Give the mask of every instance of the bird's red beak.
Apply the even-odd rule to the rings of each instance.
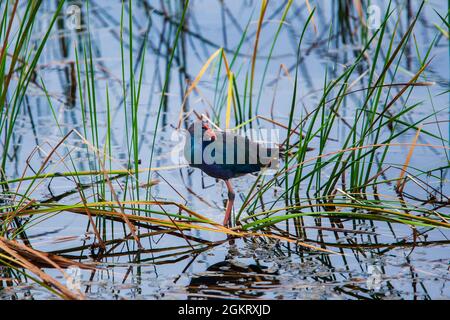
[[[203,128],[205,131],[204,135],[206,136],[204,137],[210,141],[214,141],[216,139],[216,135],[212,129],[206,124],[203,124]]]

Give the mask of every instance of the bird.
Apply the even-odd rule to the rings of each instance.
[[[223,226],[229,226],[231,214],[235,198],[235,194],[230,179],[236,178],[244,175],[258,172],[274,164],[278,159],[278,151],[261,143],[251,141],[248,137],[236,134],[229,131],[214,130],[209,125],[208,121],[203,119],[194,122],[188,127],[184,148],[184,155],[190,166],[201,170],[207,175],[224,181],[228,191],[228,200],[226,205],[225,216],[223,222]]]

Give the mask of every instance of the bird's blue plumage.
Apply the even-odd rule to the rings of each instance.
[[[202,139],[204,131],[200,134],[195,135],[193,129],[190,128],[185,147],[185,156],[191,166],[200,169],[210,176],[217,178],[226,180],[247,174],[257,172],[268,165],[260,155],[265,153],[270,157],[270,150],[259,144],[250,141],[248,138],[236,135],[228,132],[214,131],[215,139],[208,141]]]

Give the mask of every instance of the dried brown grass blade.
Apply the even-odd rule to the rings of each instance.
[[[314,16],[312,16],[311,19],[312,25],[313,23],[314,32],[317,34],[318,31],[317,26],[315,22]],[[308,11],[309,15],[311,15],[312,11],[309,1],[310,0],[306,0],[306,4]]]
[[[9,240],[3,237],[0,237],[0,249],[5,253],[7,258],[11,263],[27,269],[59,292],[64,299],[81,300],[86,297],[79,291],[72,291],[57,280],[44,272],[37,264],[58,269],[67,278],[67,274],[61,269],[71,265],[75,265],[81,268],[88,269],[95,269],[86,265],[61,257],[46,253],[41,252],[19,243],[15,241]]]
[[[416,132],[416,134],[411,144],[404,164],[400,173],[399,179],[397,182],[397,186],[398,192],[402,193],[404,188],[405,182],[404,176],[408,167],[418,139],[422,128],[422,126],[420,126]]]

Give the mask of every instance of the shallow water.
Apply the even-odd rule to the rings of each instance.
[[[404,225],[362,220],[344,221],[342,225],[347,231],[338,230],[339,223],[324,219],[320,228],[312,217],[305,218],[301,241],[337,252],[330,254],[307,250],[301,245],[259,238],[227,240],[224,234],[204,231],[184,231],[192,240],[170,234],[142,236],[144,250],[139,252],[133,241],[118,242],[100,257],[97,249],[91,249],[95,237],[84,215],[62,212],[41,221],[27,230],[27,235],[35,249],[98,264],[96,272],[81,270],[75,284],[90,299],[194,299],[205,298],[336,299],[450,299],[449,274],[449,230],[416,227],[416,237],[411,228]],[[211,53],[223,45],[230,60],[246,25],[250,21],[247,37],[235,64],[235,73],[242,72],[238,79],[242,86],[251,59],[260,5],[252,1],[226,1],[224,6],[218,1],[195,0],[189,5],[188,30],[183,37],[182,51],[175,60],[165,106],[158,127],[152,167],[178,166],[180,159],[172,153],[180,142],[173,135],[183,100],[186,76],[193,80]],[[14,133],[14,156],[8,163],[8,178],[16,178],[38,169],[52,148],[72,129],[84,132],[79,96],[72,97],[75,47],[87,39],[85,30],[70,30],[59,24],[49,39],[38,65],[38,71],[53,102],[59,127],[41,89],[31,84],[24,110],[19,114]],[[95,76],[98,134],[103,146],[107,130],[106,86],[111,108],[113,169],[122,168],[128,163],[127,142],[131,124],[130,100],[123,101],[120,44],[120,3],[108,1],[91,1],[88,20],[83,7],[82,24],[89,24],[96,72]],[[148,38],[138,114],[141,168],[150,167],[151,148],[167,61],[168,44],[173,42],[176,26],[162,18],[162,12],[177,12],[173,1],[166,8],[146,6],[144,1],[136,1],[133,6],[133,53],[135,61],[139,59],[146,34]],[[341,74],[355,58],[355,53],[363,44],[341,35],[335,7],[326,2],[317,2],[316,32],[309,30],[302,45],[302,59],[299,69],[298,100],[295,124],[317,105],[322,95],[325,73],[330,80]],[[303,1],[294,1],[268,67],[259,105],[259,114],[287,123],[291,104],[297,41],[309,13]],[[217,221],[222,220],[227,193],[224,183],[203,175],[198,169],[181,168],[154,172],[150,177],[160,181],[150,189],[153,199],[174,201]],[[395,113],[422,100],[422,105],[403,117],[411,122],[420,120],[435,111],[436,115],[422,121],[424,129],[445,139],[449,138],[448,94],[441,94],[448,89],[449,69],[448,41],[440,39],[432,50],[433,60],[422,81],[434,81],[435,86],[415,88],[409,97],[402,96],[391,111]],[[88,155],[79,136],[72,134],[64,143],[65,149],[53,157],[45,172],[73,172],[73,163],[79,172],[97,168],[92,153]],[[268,7],[260,41],[260,55],[256,65],[254,101],[258,99],[259,87],[268,53],[284,7],[281,2],[272,1]],[[222,106],[220,121],[224,124],[224,105],[215,94],[217,64],[212,71],[207,71],[199,85],[199,92],[192,93],[186,108],[213,114],[209,105]],[[414,30],[419,52],[423,55],[438,31],[432,24],[440,22],[433,9],[445,14],[445,3],[431,0],[426,6]],[[409,165],[423,171],[448,166],[448,152],[445,148],[417,147]],[[49,291],[22,277],[22,283],[0,289],[0,299],[37,299],[56,298]],[[73,180],[61,177],[47,180],[32,192],[32,198],[44,200],[74,189]],[[421,67],[411,40],[405,50],[395,82],[407,82]],[[357,92],[345,99],[341,112],[341,119],[352,121],[363,102],[363,95]],[[343,121],[333,127],[325,152],[336,151],[349,133]],[[448,168],[439,172],[441,180],[426,175],[420,178],[445,196],[450,193]],[[235,206],[239,209],[256,177],[250,175],[232,181],[237,193]],[[107,221],[101,227],[106,239],[112,241],[125,237],[122,224]],[[409,145],[393,147],[385,164],[401,167],[409,150]],[[400,22],[395,38],[403,34],[411,21],[405,7],[399,9]],[[405,190],[419,199],[428,198],[429,192],[410,182]],[[354,89],[367,87],[367,65],[350,81],[356,81]],[[46,16],[54,10],[53,4],[45,2],[38,28],[44,32]],[[283,189],[280,185],[264,195],[264,203],[269,207]],[[377,192],[395,197],[394,184],[385,184]],[[416,132],[410,131],[395,141],[399,143],[411,143]],[[60,200],[66,204],[80,201],[76,192]],[[55,269],[44,270],[65,284],[66,279]],[[276,226],[293,233],[296,227],[291,221]],[[119,197],[123,197],[123,179],[113,183]],[[418,142],[434,144],[438,141],[422,135]],[[72,162],[60,159],[69,149],[72,153]],[[386,171],[387,178],[398,177],[399,171]],[[26,161],[38,144],[41,148],[29,159],[30,169]],[[281,64],[290,71],[278,77]],[[130,38],[125,34],[125,51],[129,51]],[[416,205],[432,208],[432,204],[411,201]],[[331,168],[323,170],[323,179],[329,178]],[[91,141],[91,126],[87,123],[87,139]],[[259,127],[273,128],[271,124],[260,121]],[[14,186],[26,191],[29,182]],[[331,21],[334,36],[327,40]],[[37,32],[32,35],[38,41],[44,34]],[[139,182],[147,182],[147,173],[143,173]],[[81,178],[82,183],[91,183],[91,177]],[[388,32],[393,33],[394,20],[389,24]],[[146,188],[141,187],[140,195],[145,198]],[[386,5],[379,0],[378,6],[384,11]],[[448,206],[439,211],[449,214]],[[140,228],[141,234],[153,231]],[[414,13],[418,5],[414,1],[412,8]],[[399,89],[389,93],[393,98]],[[129,70],[126,56],[126,75]]]

